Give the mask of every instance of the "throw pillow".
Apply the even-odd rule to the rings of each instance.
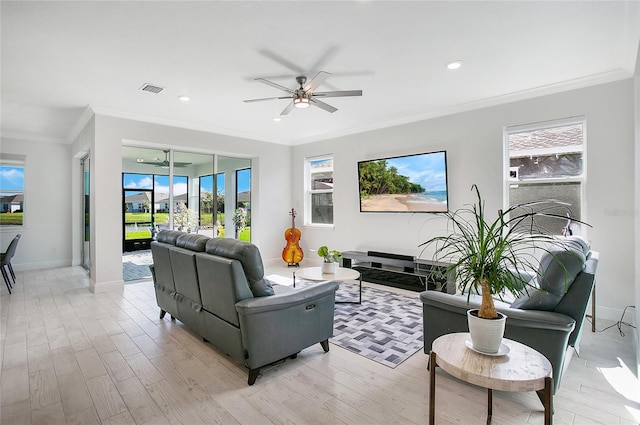
[[[571,249],[553,248],[542,257],[535,282],[532,281],[540,290],[530,289],[528,295],[521,296],[511,304],[512,308],[553,311],[554,310],[577,276],[583,268],[585,263],[585,256],[582,251]]]
[[[536,276],[531,283],[532,287],[528,287],[528,293],[517,298],[510,306],[512,308],[527,310],[536,310],[553,311],[562,298],[562,295],[558,295],[544,291],[540,287]]]

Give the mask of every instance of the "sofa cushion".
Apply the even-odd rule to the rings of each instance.
[[[274,291],[270,281],[264,279],[264,270],[262,260],[258,248],[253,244],[236,240],[234,239],[218,238],[209,240],[206,245],[205,251],[210,254],[238,260],[242,264],[250,289],[255,297],[260,297],[274,295]]]
[[[561,300],[577,276],[583,270],[585,263],[585,256],[581,249],[577,250],[570,247],[567,249],[556,247],[552,247],[549,251],[542,256],[538,270],[537,275],[530,285],[539,290],[529,289],[529,293],[518,298],[511,304],[511,308],[516,308],[528,310],[540,310],[553,311]]]
[[[171,230],[163,230],[158,233],[156,240],[159,242],[175,245],[178,237],[184,234],[183,232]]]
[[[211,238],[206,236],[197,234],[182,233],[178,237],[175,243],[176,246],[187,249],[191,251],[204,252],[206,244]]]

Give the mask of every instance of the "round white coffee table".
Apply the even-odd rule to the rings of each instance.
[[[491,422],[492,410],[492,390],[519,392],[526,391],[537,391],[544,405],[544,424],[548,425],[552,424],[552,390],[553,384],[552,367],[547,358],[532,348],[518,342],[503,338],[502,343],[509,349],[507,354],[499,356],[480,354],[467,347],[466,341],[471,339],[469,333],[454,333],[440,336],[433,342],[429,360],[430,376],[429,424],[433,425],[435,420],[435,369],[439,366],[450,375],[469,383],[487,388],[488,392],[488,407],[487,424]]]
[[[337,267],[335,269],[335,273],[327,274],[329,273],[322,273],[322,267],[309,267],[305,268],[301,268],[293,272],[293,286],[295,289],[296,278],[313,281],[326,281],[330,280],[334,281],[343,282],[347,280],[359,280],[359,301],[335,301],[339,304],[361,304],[362,298],[362,281],[361,274],[357,271],[349,268]]]

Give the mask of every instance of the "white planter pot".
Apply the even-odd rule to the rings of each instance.
[[[325,262],[323,262],[322,267],[322,273],[325,274],[334,274],[335,272],[336,267],[336,263],[334,262],[329,263]]]
[[[499,319],[485,319],[471,313],[473,311],[477,312],[478,310],[467,310],[469,331],[471,336],[471,341],[474,349],[478,351],[490,354],[498,353],[504,333],[507,316],[498,311]]]

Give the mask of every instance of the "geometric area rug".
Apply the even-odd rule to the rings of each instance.
[[[418,294],[407,296],[388,291],[367,287],[362,287],[362,304],[335,304],[334,335],[329,341],[339,346],[389,367],[394,368],[423,347],[422,310],[423,306]],[[340,285],[336,295],[336,300],[358,300],[358,284],[352,281]]]

